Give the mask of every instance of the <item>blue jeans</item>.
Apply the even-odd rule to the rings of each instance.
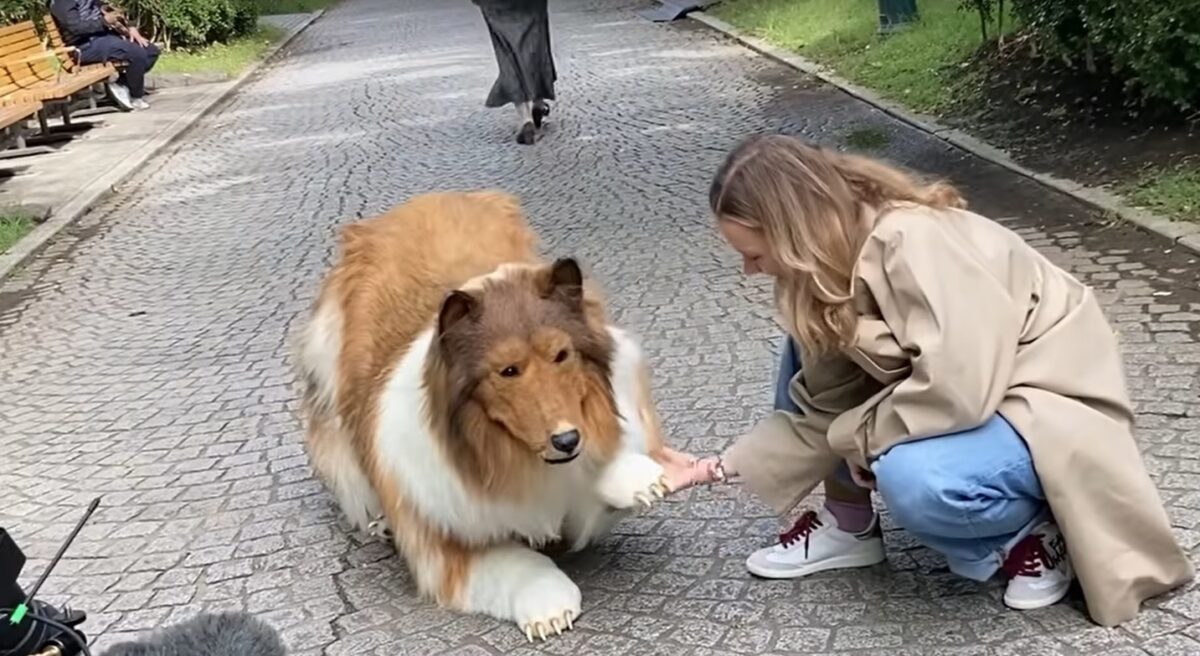
[[[1022,438],[1004,418],[997,414],[979,428],[898,444],[870,463],[877,489],[896,524],[914,536],[923,545],[944,555],[952,572],[981,582],[996,574],[1008,550],[1051,516],[1028,450]],[[798,412],[788,393],[788,384],[800,367],[798,353],[791,339],[786,339],[775,391],[775,409]],[[841,481],[855,485],[844,461],[833,475]]]

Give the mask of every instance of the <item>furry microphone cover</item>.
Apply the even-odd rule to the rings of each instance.
[[[276,631],[264,622],[246,613],[236,612],[202,614],[190,620],[158,631],[138,641],[118,643],[104,652],[101,656],[286,656],[286,651]]]

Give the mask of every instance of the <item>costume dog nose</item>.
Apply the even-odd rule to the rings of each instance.
[[[555,449],[563,453],[573,453],[578,446],[580,441],[580,436],[578,430],[570,430],[568,431],[556,434],[551,437],[551,443]]]

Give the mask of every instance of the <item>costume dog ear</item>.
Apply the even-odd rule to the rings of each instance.
[[[574,310],[582,309],[583,289],[583,273],[577,261],[572,258],[563,258],[555,261],[548,270],[543,289],[543,297],[562,301]]]
[[[438,316],[437,333],[439,337],[450,330],[461,321],[475,314],[479,305],[478,299],[469,293],[460,290],[456,290],[449,293],[444,299],[441,305]]]

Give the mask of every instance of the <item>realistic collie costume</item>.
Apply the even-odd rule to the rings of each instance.
[[[443,606],[515,621],[531,640],[569,629],[581,612],[579,588],[537,547],[553,544],[577,550],[609,528],[625,511],[652,503],[666,493],[658,416],[652,403],[643,355],[630,335],[608,324],[601,299],[572,259],[545,264],[535,255],[536,241],[514,198],[499,192],[429,194],[415,197],[388,213],[342,228],[340,258],[326,276],[301,337],[297,357],[305,390],[306,448],[312,466],[356,528],[385,524],[421,590]]]

